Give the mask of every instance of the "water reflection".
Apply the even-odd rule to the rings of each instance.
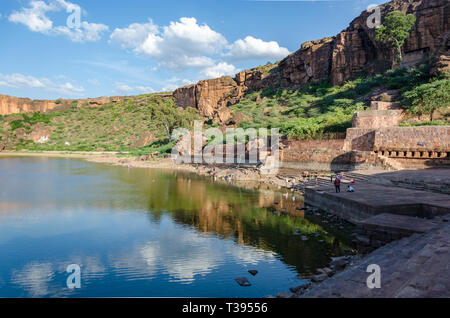
[[[11,181],[7,188],[1,187],[0,199],[0,297],[91,296],[193,296],[226,297],[261,297],[299,284],[302,277],[327,264],[331,255],[339,255],[348,241],[348,236],[334,228],[307,219],[301,209],[304,199],[292,193],[275,191],[267,186],[254,183],[232,184],[225,182],[216,182],[190,174],[147,169],[130,169],[90,163],[77,160],[26,158],[4,159],[0,160],[0,176]],[[66,289],[66,267],[70,264],[81,264],[83,277],[82,290]],[[252,288],[241,288],[232,280],[238,276],[245,276],[247,270],[256,268],[261,273],[252,278]],[[301,239],[301,235],[309,237],[307,241]]]

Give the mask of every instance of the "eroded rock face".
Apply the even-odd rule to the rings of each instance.
[[[3,115],[18,113],[34,112],[38,111],[45,112],[49,110],[54,109],[56,105],[55,101],[43,100],[33,100],[26,98],[20,98],[4,95],[0,95],[0,114]]]
[[[45,113],[54,110],[61,110],[66,109],[74,105],[81,106],[97,107],[110,102],[116,103],[121,101],[124,97],[113,96],[115,97],[104,97],[84,99],[75,100],[73,99],[47,100],[32,100],[28,98],[21,98],[5,95],[0,95],[0,115],[19,114],[19,113],[38,112]]]
[[[387,71],[391,66],[391,52],[375,41],[375,28],[368,28],[367,21],[372,12],[363,11],[361,15],[352,21],[349,27],[334,37],[316,41],[304,43],[301,49],[280,62],[282,83],[287,86],[299,86],[312,82],[330,78],[334,85],[342,84],[359,72],[366,71],[370,73]],[[388,12],[399,10],[406,13],[413,13],[416,17],[416,23],[410,36],[406,41],[404,47],[404,66],[413,66],[426,60],[432,56],[444,56],[449,56],[450,41],[449,4],[448,0],[395,0],[380,6],[381,16],[385,17]]]
[[[277,67],[269,68],[257,68],[237,73],[234,79],[230,77],[201,81],[197,84],[177,89],[174,94],[177,104],[182,107],[192,106],[198,108],[203,116],[220,121],[215,114],[217,109],[238,102],[247,89],[259,90],[278,85],[290,88],[297,88],[310,83],[328,79],[335,85],[340,85],[362,71],[372,74],[376,72],[383,72],[391,68],[392,52],[375,41],[375,29],[368,27],[367,21],[373,12],[363,11],[361,15],[352,21],[348,27],[336,36],[303,43],[300,49],[282,60]],[[434,58],[438,61],[435,68],[435,72],[441,72],[449,69],[450,51],[450,6],[448,0],[395,0],[380,6],[381,16],[385,17],[388,12],[396,10],[414,14],[416,18],[416,23],[410,36],[406,41],[404,47],[404,60],[401,66],[410,67],[422,63],[430,58]]]
[[[175,98],[178,106],[185,108],[188,107],[192,107],[196,108],[200,111],[200,115],[207,118],[213,118],[220,122],[225,122],[230,118],[231,114],[227,107],[228,106],[237,102],[242,97],[243,91],[243,87],[237,84],[235,80],[228,76],[217,78],[218,79],[203,80],[194,85],[191,85],[177,89],[174,93]]]

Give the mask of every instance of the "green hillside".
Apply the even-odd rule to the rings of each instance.
[[[323,139],[344,138],[346,129],[350,127],[354,111],[367,109],[370,104],[370,98],[377,89],[400,89],[402,94],[401,102],[411,115],[432,114],[434,109],[447,108],[450,103],[450,81],[448,77],[432,78],[429,74],[427,68],[409,70],[401,69],[370,77],[362,76],[341,86],[332,86],[325,82],[308,85],[299,90],[290,90],[277,87],[272,87],[262,91],[248,91],[240,102],[231,106],[234,125],[245,128],[252,127],[280,128],[281,133],[295,139]],[[71,108],[47,114],[36,113],[4,116],[0,117],[0,144],[11,150],[105,151],[116,151],[129,152],[135,155],[147,154],[157,151],[164,153],[170,151],[171,145],[168,141],[170,131],[177,127],[191,127],[193,120],[199,118],[196,110],[189,107],[185,110],[176,106],[172,97],[159,94],[151,94],[130,97],[118,103],[105,104],[99,107],[91,107],[74,102]],[[438,119],[430,117],[430,121],[418,124],[429,125],[448,125],[450,114],[443,112],[444,116]],[[45,131],[50,132],[48,140],[37,140]],[[210,126],[212,121],[205,119],[206,126]],[[410,125],[406,122],[401,125]]]
[[[267,127],[280,128],[281,133],[297,139],[324,139],[343,138],[347,128],[351,128],[354,111],[367,109],[370,105],[370,99],[376,90],[383,89],[392,90],[396,89],[401,90],[402,98],[399,102],[413,115],[424,114],[429,114],[431,109],[428,104],[424,105],[424,99],[428,98],[427,102],[436,102],[437,109],[450,105],[450,81],[447,77],[435,78],[431,77],[427,68],[409,70],[402,69],[390,71],[373,77],[366,77],[362,76],[341,86],[332,86],[325,82],[317,83],[306,86],[299,90],[288,90],[275,87],[260,91],[247,92],[244,98],[237,104],[231,107],[235,115],[239,113],[241,127]],[[426,124],[444,124],[449,121],[438,120]]]

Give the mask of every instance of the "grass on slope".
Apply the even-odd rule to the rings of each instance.
[[[176,106],[172,98],[164,98],[155,94],[142,95],[126,99],[118,103],[110,103],[97,107],[84,106],[80,107],[74,106],[64,111],[56,111],[49,114],[40,114],[40,113],[4,116],[0,120],[0,127],[3,140],[7,139],[8,149],[17,150],[25,149],[43,151],[57,150],[62,151],[129,151],[167,138],[164,128],[158,123],[162,122],[156,119],[151,109],[170,109],[182,116],[189,112],[188,117],[192,117],[194,111],[181,109]],[[27,139],[27,135],[31,133],[37,123],[42,123],[53,131],[47,143],[36,143]]]
[[[355,111],[367,109],[370,104],[370,99],[375,89],[399,89],[404,93],[430,80],[427,68],[408,70],[403,69],[389,71],[382,75],[377,75],[373,77],[361,77],[353,81],[348,82],[341,86],[332,86],[325,82],[310,84],[298,90],[289,90],[277,88],[269,88],[263,91],[248,92],[238,104],[231,106],[234,113],[242,113],[244,120],[241,124],[242,128],[252,127],[256,128],[263,127],[279,128],[281,133],[297,139],[324,139],[343,138],[347,128],[351,128],[353,115]]]

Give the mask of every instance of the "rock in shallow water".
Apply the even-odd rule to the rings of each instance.
[[[251,275],[255,276],[258,272],[257,270],[250,270],[248,271]]]
[[[235,281],[241,286],[246,287],[251,286],[251,283],[246,279],[248,278],[242,277],[240,278],[236,278]]]

